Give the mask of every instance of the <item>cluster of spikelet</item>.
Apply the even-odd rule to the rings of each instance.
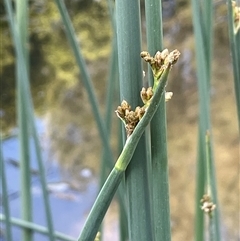
[[[240,28],[240,8],[238,5],[237,7],[236,1],[232,1],[233,13],[234,30],[234,32],[236,35],[239,30]]]
[[[126,128],[127,136],[130,136],[138,123],[146,112],[147,108],[150,104],[155,91],[159,82],[161,76],[166,68],[170,67],[177,62],[180,54],[178,50],[175,50],[169,53],[170,52],[166,49],[161,52],[159,50],[152,58],[149,53],[145,51],[141,52],[141,56],[144,60],[150,64],[152,71],[154,79],[154,83],[153,87],[148,87],[147,89],[143,87],[140,93],[140,95],[144,105],[141,107],[137,106],[133,111],[130,106],[125,99],[123,100],[120,106],[117,107],[116,113],[118,117],[122,120]],[[168,91],[165,95],[165,101],[171,99],[172,93]]]
[[[216,207],[216,205],[211,201],[211,197],[209,195],[205,194],[204,193],[203,197],[200,202],[201,202],[202,205],[201,208],[204,212],[211,215],[211,214]]]

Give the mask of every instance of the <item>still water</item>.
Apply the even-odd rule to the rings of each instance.
[[[43,158],[45,166],[47,185],[48,185],[49,197],[55,230],[76,238],[79,234],[84,221],[84,219],[92,205],[98,190],[97,181],[91,170],[86,168],[79,171],[77,177],[72,176],[72,173],[59,165],[57,161],[49,157],[48,143],[46,131],[46,125],[43,119],[37,119],[36,124],[41,141]],[[19,219],[21,214],[20,203],[20,180],[19,157],[19,144],[17,138],[13,136],[2,143],[5,166],[7,179],[9,203],[11,216]],[[33,221],[37,224],[45,226],[46,222],[40,179],[38,174],[38,170],[33,143],[30,139],[31,165],[31,185],[33,212]],[[20,228],[15,227],[12,229],[13,233],[13,240],[19,241],[21,236],[21,232]],[[39,241],[49,240],[44,235],[36,234],[34,236],[34,240]]]

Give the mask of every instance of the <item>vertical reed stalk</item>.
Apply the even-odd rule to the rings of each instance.
[[[112,118],[112,110],[113,96],[113,92],[115,80],[116,67],[117,63],[116,64],[117,54],[116,49],[116,45],[113,41],[112,48],[112,52],[110,60],[109,77],[108,75],[107,86],[107,95],[105,105],[106,108],[105,119],[106,126],[108,126],[108,138],[110,138],[111,130]],[[104,148],[101,160],[99,186],[100,189],[103,185],[106,179],[109,168],[108,169],[107,157],[108,159],[107,154],[105,149]],[[102,240],[103,232],[103,227],[101,227],[101,235],[100,239]]]
[[[29,140],[28,135],[29,135],[27,115],[27,110],[24,104],[24,93],[23,82],[25,81],[21,73],[22,69],[22,65],[21,60],[19,55],[17,55],[17,110],[19,134],[20,146],[20,162],[21,166],[20,170],[21,174],[21,211],[22,219],[28,221],[32,221],[32,212],[31,189],[30,184],[31,180],[30,169],[29,146]],[[23,60],[25,64],[28,71],[28,51],[27,47],[28,39],[28,10],[28,2],[25,0],[17,0],[16,3],[16,28],[18,32],[18,35],[23,55]],[[26,241],[32,240],[32,231],[24,229],[22,239]],[[27,76],[29,74],[27,71]]]
[[[154,230],[155,240],[163,240],[167,241],[171,240],[170,214],[169,199],[168,169],[167,147],[166,122],[165,99],[161,100],[159,107],[154,116],[151,122],[151,155],[152,171],[153,205],[153,210]],[[145,0],[146,18],[147,40],[148,51],[150,55],[154,55],[158,51],[162,51],[163,47],[163,40],[162,17],[162,8],[161,1],[157,0]],[[149,77],[150,85],[153,85],[153,77],[151,69],[149,67]]]
[[[205,219],[207,222],[206,228],[206,232],[208,236],[208,240],[213,241],[218,241],[218,236],[216,232],[217,231],[216,227],[216,223],[214,219],[215,212],[216,210],[216,206],[214,198],[215,179],[215,175],[213,175],[212,154],[210,138],[210,133],[208,132],[207,131],[205,139],[206,145],[206,164],[205,171],[206,175],[205,188],[205,193],[204,197],[202,200],[203,204],[202,208],[204,205],[204,201],[203,199],[207,199],[205,204],[209,205],[208,206],[207,209],[201,208],[207,213],[205,213],[207,217]]]
[[[49,239],[52,241],[54,240],[54,232],[51,215],[46,185],[44,168],[42,163],[41,150],[36,130],[34,119],[34,110],[32,100],[30,93],[29,77],[27,61],[23,53],[27,52],[24,48],[19,35],[19,28],[15,28],[15,25],[13,17],[13,11],[9,2],[10,1],[5,0],[5,4],[7,11],[11,30],[15,46],[17,56],[18,64],[18,78],[19,82],[18,86],[19,96],[18,102],[19,106],[24,110],[19,115],[22,123],[22,119],[21,115],[24,114],[24,124],[27,124],[26,130],[20,128],[20,137],[23,130],[26,132],[25,140],[28,144],[29,133],[29,129],[33,135],[35,145],[38,164],[40,172],[40,179],[42,187],[45,208],[48,228],[49,230]],[[23,180],[21,189],[23,197],[26,192],[30,197],[26,198],[25,196],[23,199],[23,206],[25,205],[24,211],[24,215],[28,214],[27,217],[31,216],[31,206],[29,202],[31,201],[30,186],[30,164],[28,161],[28,167],[26,170],[25,159],[23,159],[23,163],[21,166],[22,174],[24,174],[28,177],[22,177],[24,181]],[[24,229],[24,240],[30,240],[32,237],[32,229]],[[25,149],[24,154],[28,156],[29,154],[29,149]],[[23,9],[19,10],[20,17],[24,13],[25,13]],[[19,3],[22,8],[25,6]],[[25,46],[27,43],[25,41]]]
[[[54,232],[54,228],[52,218],[50,205],[48,195],[47,185],[45,177],[45,171],[42,158],[40,143],[38,137],[36,129],[34,116],[33,113],[33,105],[30,96],[30,101],[28,105],[27,104],[28,109],[28,113],[30,126],[34,141],[35,146],[36,156],[38,164],[38,167],[40,175],[40,180],[42,191],[44,205],[47,223],[48,231],[48,236],[50,241],[54,241],[55,239]]]
[[[5,215],[6,219],[5,220],[6,236],[6,240],[11,241],[12,241],[12,234],[11,230],[10,213],[8,196],[7,185],[5,171],[5,166],[3,158],[2,147],[1,142],[3,141],[0,141],[0,172],[1,182],[3,205]]]
[[[110,61],[109,77],[108,78],[107,90],[106,105],[105,103],[106,108],[106,112],[105,121],[106,125],[108,128],[108,135],[110,139],[111,128],[112,110],[112,104],[114,103],[113,96],[114,92],[114,88],[118,73],[117,52],[116,36],[114,36],[112,50],[112,55]],[[122,196],[124,192],[123,187],[121,184],[117,193],[117,197],[119,204],[121,212],[120,213],[120,223],[122,231],[120,231],[120,240],[126,240],[127,234],[127,217],[125,204],[123,200]],[[105,149],[102,157],[100,175],[100,187],[102,187],[105,181],[106,180],[108,167],[107,162],[107,154]],[[102,233],[100,239],[103,235]],[[103,229],[102,232],[103,234]]]
[[[114,35],[112,43],[112,50],[110,59],[109,70],[109,74],[107,80],[107,89],[106,91],[107,93],[105,105],[106,109],[105,118],[104,120],[105,124],[108,128],[107,135],[108,135],[108,139],[110,138],[112,119],[112,110],[113,98],[115,81],[117,76],[116,77],[117,69],[117,48],[116,39],[116,35],[114,32]],[[107,162],[107,156],[106,149],[104,149],[104,150],[101,163],[100,174],[100,186],[101,188],[106,178]],[[113,15],[113,11],[112,0],[108,0],[108,5],[109,13],[111,20],[113,31],[115,31],[115,20]]]
[[[104,149],[106,161],[109,167],[112,168],[113,162],[113,157],[109,142],[106,126],[109,126],[102,119],[100,115],[100,111],[99,111],[95,94],[92,85],[90,76],[87,70],[87,67],[81,52],[73,27],[65,6],[62,0],[55,0],[56,3],[62,18],[63,24],[64,22],[67,37],[72,48],[74,54],[81,73],[82,79],[83,82],[89,97],[89,100],[92,107],[92,111],[94,115],[97,124],[100,137],[105,150]],[[109,7],[112,21],[112,25],[115,26],[115,22],[112,11],[111,3],[109,3]],[[124,203],[122,195],[120,195],[119,197],[121,205],[125,204]],[[121,191],[123,189],[120,189],[120,193]],[[117,55],[117,49],[116,52]]]
[[[79,46],[76,35],[69,16],[65,5],[63,1],[64,0],[55,0],[57,6],[62,19],[63,23],[65,27],[66,35],[68,39],[73,52],[76,59],[77,64],[79,68],[82,79],[81,79],[83,82],[89,97],[89,101],[91,105],[92,109],[92,112],[96,121],[100,137],[102,141],[103,147],[105,148],[105,152],[108,154],[107,157],[107,161],[110,168],[112,168],[113,164],[113,157],[108,138],[108,136],[105,123],[104,122],[101,117],[96,98],[93,88],[91,79],[89,73],[87,69],[86,63],[82,55],[80,46]]]
[[[231,49],[234,79],[235,92],[237,111],[238,119],[238,123],[239,135],[240,133],[240,15],[240,3],[236,1],[229,0],[227,1],[228,5],[228,15],[229,35]]]
[[[120,95],[122,100],[126,100],[134,109],[137,105],[141,105],[141,101],[139,95],[139,93],[142,87],[142,69],[140,57],[141,45],[140,18],[140,9],[138,0],[134,0],[130,1],[126,0],[116,0],[116,14],[117,36],[118,47],[119,53],[118,57],[120,85]],[[152,232],[150,199],[148,171],[145,140],[145,136],[142,137],[139,142],[131,162],[126,171],[125,178],[125,182],[127,198],[129,235],[129,240],[134,241],[140,241],[153,240]]]
[[[200,51],[204,49],[203,40],[203,34],[202,34],[200,18],[199,14],[199,2],[195,0],[192,1],[193,7],[193,11],[194,15],[193,16],[194,28],[196,39],[196,49],[200,50],[196,51],[197,57],[197,64],[198,85],[200,100],[199,132],[198,149],[197,172],[197,184],[195,214],[196,215],[195,220],[195,240],[200,241],[204,240],[204,215],[202,211],[199,207],[201,199],[204,193],[204,180],[205,174],[204,169],[205,158],[206,160],[205,153],[205,140],[204,136],[207,130],[210,129],[209,116],[209,103],[208,84],[209,80],[207,79],[211,76],[207,76],[207,70],[208,66],[205,66],[205,61],[206,57],[205,52]],[[201,92],[203,95],[201,98]],[[206,114],[204,117],[204,113]]]
[[[196,0],[192,0],[193,14],[193,20],[196,43],[197,69],[197,73],[199,94],[199,126],[198,149],[197,172],[197,185],[195,211],[196,215],[195,220],[195,240],[200,241],[204,240],[204,216],[203,211],[199,208],[199,204],[204,194],[204,190],[206,186],[206,181],[207,175],[206,170],[207,160],[205,148],[205,133],[209,130],[211,130],[210,117],[210,85],[211,73],[212,51],[212,36],[213,30],[212,25],[213,5],[212,1],[206,1],[200,2]],[[211,177],[213,184],[212,193],[213,191],[213,198],[217,205],[217,193],[215,179],[215,173],[214,162],[212,161],[212,166]],[[216,230],[216,234],[220,241],[219,220],[218,208],[214,213],[214,219]],[[213,157],[210,158],[213,160]]]

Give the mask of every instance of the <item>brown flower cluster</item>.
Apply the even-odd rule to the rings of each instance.
[[[162,74],[167,68],[171,68],[172,65],[176,63],[181,53],[177,50],[170,52],[165,48],[162,52],[158,51],[153,58],[147,51],[141,52],[141,56],[144,60],[150,64],[153,72],[154,78],[154,83],[153,87],[143,88],[140,93],[141,98],[144,104],[143,108],[138,106],[135,110],[131,110],[131,106],[124,100],[122,101],[121,105],[117,107],[116,113],[118,117],[122,120],[125,125],[126,130],[128,138],[131,135],[139,121],[140,121],[151,102],[155,90],[160,80]],[[171,100],[172,92],[165,92],[165,101]]]
[[[128,101],[123,100],[120,106],[118,106],[116,111],[115,111],[118,117],[124,122],[127,134],[127,136],[130,136],[138,123],[143,116],[145,112],[145,108],[143,107],[136,107],[135,111],[131,110],[131,106],[126,102]]]
[[[202,205],[201,208],[205,213],[209,214],[213,213],[212,212],[216,207],[216,205],[212,202],[211,201],[211,197],[209,195],[205,194],[204,194],[202,199],[200,201]]]
[[[169,53],[168,49],[164,49],[162,52],[158,51],[156,53],[154,57],[150,56],[150,54],[146,51],[141,52],[141,56],[144,60],[150,64],[155,78],[159,79],[163,71],[170,65],[172,66],[172,65],[176,63],[180,55],[180,52],[177,50],[175,50]]]
[[[153,94],[153,92],[152,87],[147,88],[147,91],[146,88],[143,87],[140,93],[141,97],[142,100],[145,105],[149,105],[150,99],[152,98]]]
[[[240,27],[240,7],[237,6],[236,1],[232,1],[233,13],[234,26],[234,30],[235,34],[239,31]]]

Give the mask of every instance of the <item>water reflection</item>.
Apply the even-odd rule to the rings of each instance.
[[[59,163],[75,175],[77,173],[84,168],[90,168],[94,174],[98,170],[100,160],[98,158],[100,154],[100,148],[101,146],[96,128],[95,121],[91,112],[91,108],[88,102],[88,99],[80,84],[66,90],[62,95],[61,98],[54,108],[47,115],[45,119],[47,130],[47,148],[49,148],[49,152],[53,159],[57,159]]]
[[[79,71],[72,52],[64,32],[63,27],[56,5],[53,1],[32,1],[29,6],[29,12],[30,16],[29,25],[29,39],[30,79],[35,108],[37,113],[42,115],[47,107],[53,107],[58,100],[59,95],[61,91],[68,88],[79,81]],[[92,1],[68,1],[67,5],[84,56],[88,63],[96,60],[100,58],[105,58],[109,55],[111,38],[111,26],[105,1],[98,2]],[[0,38],[2,48],[0,65],[1,83],[1,100],[0,119],[1,127],[6,132],[16,125],[15,106],[15,61],[14,48],[5,13],[3,10],[0,14],[2,39]],[[94,70],[99,68],[94,65]]]

